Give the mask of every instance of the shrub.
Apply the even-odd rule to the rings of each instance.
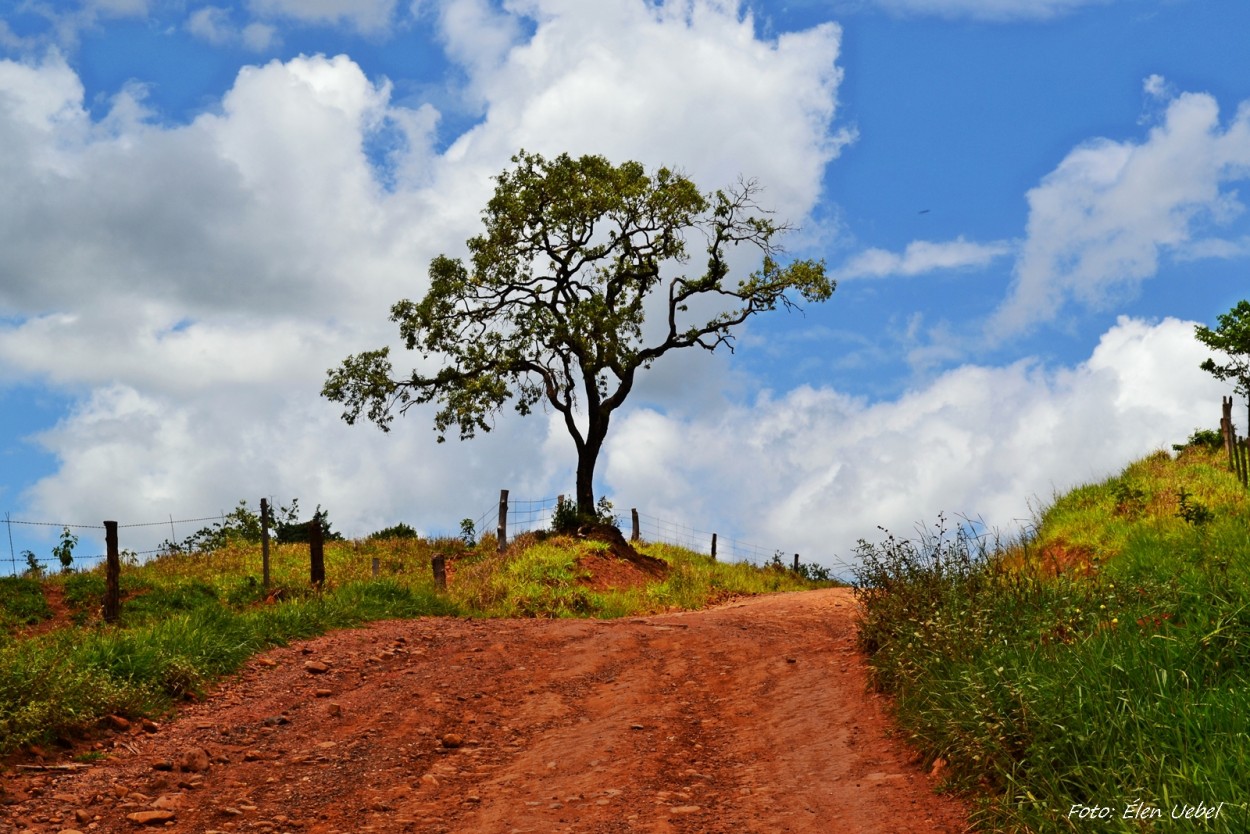
[[[373,540],[408,539],[416,539],[420,537],[415,529],[403,522],[397,524],[377,531],[368,535],[366,539]]]

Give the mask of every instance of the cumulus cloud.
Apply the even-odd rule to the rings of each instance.
[[[639,159],[651,165],[676,164],[707,188],[731,184],[741,175],[757,179],[768,188],[764,200],[792,219],[800,219],[816,202],[824,167],[854,136],[844,129],[831,129],[842,71],[836,64],[841,42],[841,28],[830,23],[768,39],[758,37],[750,14],[739,15],[737,4],[704,0],[683,0],[657,5],[629,0],[606,0],[593,4],[555,0],[529,0],[514,7],[538,25],[532,38],[511,50],[496,70],[475,75],[469,87],[488,104],[485,121],[452,144],[450,158],[507,158],[518,146],[548,154],[602,153],[611,159]]]
[[[1046,367],[1030,359],[1002,367],[968,365],[946,372],[926,386],[889,401],[871,402],[824,387],[805,386],[780,394],[765,392],[754,401],[699,419],[675,418],[653,409],[628,414],[608,441],[606,479],[613,492],[639,502],[640,511],[671,519],[670,507],[681,506],[690,524],[706,529],[719,521],[721,533],[831,566],[850,561],[858,539],[878,540],[877,524],[907,536],[917,523],[932,522],[940,512],[971,515],[1005,531],[1014,531],[1058,491],[1115,474],[1127,461],[1185,439],[1196,428],[1216,422],[1216,402],[1226,388],[1196,369],[1206,353],[1193,337],[1194,323],[1168,319],[1156,324],[1122,317],[1102,338],[1087,360],[1073,367]]]
[[[930,15],[951,18],[971,18],[995,21],[1028,20],[1042,20],[1054,18],[1085,6],[1105,4],[1114,0],[875,0],[876,5],[892,13],[912,15]]]
[[[1170,101],[1162,120],[1143,142],[1094,140],[1075,149],[1027,195],[1029,214],[1026,237],[1015,266],[1012,291],[990,323],[990,333],[999,338],[1054,319],[1069,300],[1099,309],[1120,296],[1135,292],[1139,284],[1156,273],[1161,258],[1179,253],[1183,256],[1212,249],[1211,232],[1228,226],[1245,211],[1233,184],[1250,177],[1250,104],[1243,104],[1226,126],[1220,123],[1218,103],[1208,94],[1186,93]]]
[[[605,25],[581,4],[537,0],[509,13],[530,17],[532,36],[482,6],[449,4],[443,25],[482,104],[483,120],[442,154],[434,150],[435,109],[396,105],[387,81],[369,78],[348,56],[308,56],[243,68],[215,107],[186,124],[169,125],[145,112],[139,88],[118,96],[105,118],[92,118],[77,74],[56,53],[34,64],[0,60],[0,274],[15,277],[0,284],[0,382],[43,382],[78,396],[78,406],[39,440],[58,460],[57,470],[28,494],[29,511],[45,518],[115,517],[133,521],[229,508],[239,496],[297,497],[329,507],[339,529],[358,534],[398,520],[453,528],[502,486],[530,495],[570,490],[567,442],[548,422],[501,417],[496,432],[470,443],[435,445],[427,413],[416,412],[389,435],[340,423],[336,408],[317,396],[326,370],[348,355],[393,339],[386,312],[397,298],[421,296],[429,259],[475,234],[495,175],[519,146],[548,153],[588,152],[682,165],[706,188],[724,186],[743,173],[766,184],[765,201],[796,221],[817,201],[822,168],[844,141],[835,128],[839,31],[831,25],[762,40],[736,6],[699,1],[657,7],[639,0],[604,2]],[[395,4],[299,3],[306,15],[349,15],[362,30],[389,18]],[[473,14],[490,16],[495,58],[478,61],[467,52]],[[201,37],[233,36],[229,21],[206,11]],[[276,0],[250,6],[260,17],[301,13]],[[653,385],[654,398],[668,403],[682,391]]]
[[[1014,249],[1009,242],[996,242],[985,244],[968,241],[961,236],[955,240],[942,242],[916,241],[910,242],[901,254],[877,248],[870,248],[854,255],[835,271],[835,277],[841,280],[861,278],[877,278],[897,276],[914,276],[940,270],[983,268],[996,259],[1010,253]]]

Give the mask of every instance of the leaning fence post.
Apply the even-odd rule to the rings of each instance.
[[[509,491],[506,489],[501,489],[499,503],[499,514],[497,530],[497,548],[499,552],[503,552],[506,548],[507,544],[507,531],[508,497]]]
[[[635,508],[631,510],[632,531],[631,532],[631,541],[638,541],[640,538],[640,523],[638,510]]]
[[[311,584],[319,589],[324,586],[325,578],[323,533],[320,516],[315,514],[313,520],[308,522],[309,528],[310,562]]]
[[[266,498],[260,498],[260,504],[263,584],[263,588],[268,591],[271,582],[270,571],[269,512],[269,506]]]
[[[711,542],[711,558],[714,562],[717,558],[717,534],[713,532]]]
[[[445,555],[440,553],[435,555],[431,560],[431,564],[433,576],[437,588],[441,591],[446,589]]]
[[[119,620],[120,612],[120,563],[118,533],[118,523],[114,521],[104,521],[105,530],[107,563],[106,570],[106,586],[103,610],[103,618],[106,623],[115,623]]]

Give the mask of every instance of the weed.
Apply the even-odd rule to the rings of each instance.
[[[1200,502],[1192,500],[1193,494],[1182,488],[1178,493],[1178,505],[1177,516],[1183,519],[1192,526],[1203,526],[1212,520],[1214,515],[1210,509]]]

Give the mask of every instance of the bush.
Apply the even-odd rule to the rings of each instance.
[[[420,537],[415,529],[403,522],[397,524],[377,531],[368,535],[366,539],[371,540],[410,539],[416,539]]]
[[[606,497],[601,497],[593,513],[579,512],[575,501],[564,499],[559,500],[552,514],[552,532],[559,534],[568,534],[577,532],[581,527],[588,525],[602,525],[617,526],[618,520],[613,512],[614,506]]]

